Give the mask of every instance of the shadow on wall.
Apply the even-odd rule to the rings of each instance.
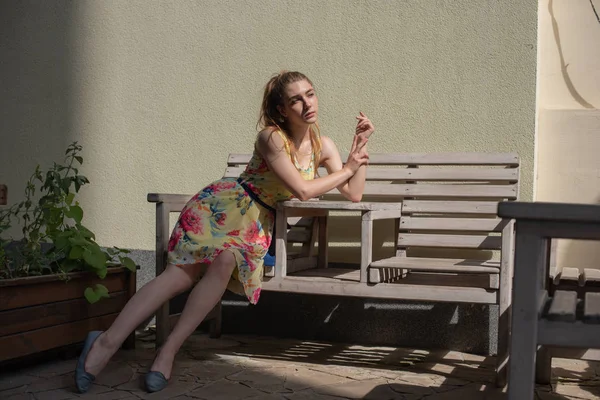
[[[567,69],[568,64],[565,60],[558,22],[555,16],[554,7],[554,0],[549,0],[548,5],[548,11],[551,17],[552,23],[552,27],[555,41],[560,60],[562,74],[564,82],[572,97],[576,101],[583,107],[587,109],[595,109],[595,107],[584,99],[577,90],[574,85]],[[595,8],[592,2],[590,1],[593,13],[597,16]]]
[[[71,32],[74,2],[62,1],[45,2],[33,1],[0,2],[0,79],[2,83],[0,93],[0,135],[1,139],[0,154],[0,181],[8,185],[8,203],[11,204],[20,200],[27,180],[38,164],[45,166],[56,160],[60,161],[68,144],[73,140],[73,91],[73,39]]]

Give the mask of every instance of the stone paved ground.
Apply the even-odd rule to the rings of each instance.
[[[152,337],[143,337],[138,342],[136,350],[119,352],[86,395],[77,395],[73,382],[73,372],[76,362],[75,358],[50,361],[0,374],[0,400],[17,400],[24,399],[50,400],[71,399],[79,397],[106,400],[128,399],[228,400],[232,399],[301,400],[377,399],[388,400],[503,399],[507,395],[493,385],[493,359],[459,352],[432,351],[385,347],[350,345],[260,337],[226,336],[220,339],[210,339],[205,335],[198,334],[191,337],[177,358],[171,381],[167,389],[150,395],[142,389],[142,378],[154,356]],[[581,399],[600,399],[600,364],[569,360],[555,360],[554,373],[561,377],[550,385],[537,387],[536,394],[538,400]]]

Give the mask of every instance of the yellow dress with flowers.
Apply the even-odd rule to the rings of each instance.
[[[179,266],[198,263],[210,264],[222,251],[229,250],[234,254],[237,264],[227,289],[239,294],[244,294],[252,304],[256,304],[260,296],[263,273],[263,259],[271,243],[274,223],[274,216],[269,210],[253,200],[242,186],[239,179],[264,203],[274,208],[277,202],[290,199],[294,196],[268,167],[265,161],[255,149],[253,155],[247,167],[239,178],[223,178],[208,185],[190,199],[183,209],[170,237],[168,248],[168,263]],[[302,177],[306,180],[314,179],[315,173],[314,152],[308,169],[303,169],[293,160]],[[283,139],[287,155],[291,157],[289,138],[282,132],[276,131],[272,134],[279,134]]]

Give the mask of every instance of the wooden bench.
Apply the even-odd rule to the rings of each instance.
[[[293,200],[280,203],[277,208],[277,248],[275,269],[265,271],[263,290],[298,293],[442,302],[500,305],[498,357],[500,371],[506,361],[512,271],[513,223],[496,217],[497,202],[517,200],[519,187],[519,159],[517,154],[475,153],[450,153],[445,154],[371,154],[363,202],[357,203],[343,201],[338,191],[334,190],[321,198],[304,202]],[[331,268],[328,262],[328,214],[333,210],[361,213],[361,255],[358,268]],[[157,203],[157,274],[163,271],[168,238],[168,212],[180,211],[190,195],[148,194],[148,201]],[[374,261],[373,250],[373,230],[374,220],[395,219],[395,256]],[[237,177],[250,160],[250,155],[230,154],[224,177]],[[157,339],[160,343],[168,331],[167,310],[162,309],[157,316]],[[298,249],[292,242],[302,243],[301,251],[291,254],[289,250]],[[504,373],[498,373],[498,383],[503,385]],[[320,175],[327,172],[320,168]]]
[[[600,293],[585,293],[580,300],[575,290],[550,290],[552,243],[553,239],[600,240],[600,205],[548,203],[529,203],[517,202],[510,204],[498,204],[498,215],[515,220],[515,245],[513,311],[511,327],[508,399],[515,400],[533,399],[536,373],[536,355],[540,345],[551,349],[558,348],[571,348],[583,350],[600,348]],[[537,373],[549,380],[547,354],[537,366]]]
[[[550,259],[549,287],[548,294],[553,302],[547,302],[545,312],[545,318],[570,322],[581,321],[589,324],[600,323],[600,270],[585,268],[581,270],[577,268],[565,267],[558,271],[556,266],[555,259]],[[596,361],[600,361],[600,349],[569,347],[561,347],[539,346],[536,357],[536,382],[542,384],[551,384],[551,373],[552,357]]]

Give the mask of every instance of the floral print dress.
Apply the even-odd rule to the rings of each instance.
[[[183,209],[172,232],[168,247],[168,263],[179,266],[198,263],[210,264],[223,250],[230,250],[235,257],[237,264],[227,288],[236,293],[245,295],[252,304],[256,304],[260,296],[263,273],[263,259],[270,245],[275,221],[272,213],[252,199],[236,178],[223,178],[208,185],[190,199]],[[256,149],[246,169],[239,177],[263,203],[274,208],[277,202],[290,199],[293,195],[269,168]],[[305,180],[314,179],[315,173],[314,153],[308,169],[303,169],[294,161],[297,168]],[[291,157],[289,138],[282,132],[276,131],[283,139],[287,153]]]

